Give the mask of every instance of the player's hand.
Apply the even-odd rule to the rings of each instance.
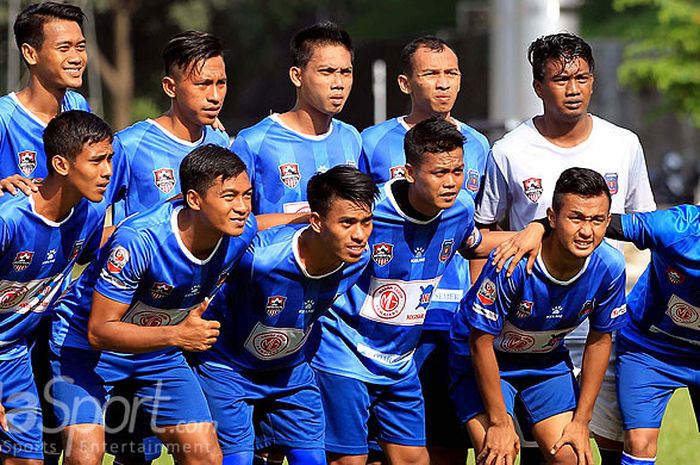
[[[226,130],[223,124],[219,118],[217,117],[211,125],[213,129],[220,131],[225,132]]]
[[[507,424],[501,425],[492,424],[487,429],[483,449],[476,459],[476,465],[482,465],[500,464],[513,465],[519,451],[520,445],[518,436],[511,421]]]
[[[590,445],[590,432],[587,424],[575,420],[566,425],[559,440],[551,447],[550,454],[553,456],[563,447],[567,444],[572,447],[577,457],[577,461],[578,465],[594,465],[592,453]]]
[[[499,245],[496,249],[492,263],[497,269],[500,272],[508,259],[514,257],[507,271],[507,276],[511,276],[519,261],[527,254],[528,258],[526,268],[529,275],[534,267],[535,261],[540,249],[545,230],[541,224],[535,222],[529,224],[527,227]]]
[[[33,192],[37,192],[39,183],[34,183],[42,180],[33,180],[29,178],[26,178],[18,174],[16,174],[0,180],[0,196],[7,192],[14,196],[18,193],[18,190],[22,192],[26,195],[29,195]]]
[[[184,350],[199,352],[208,350],[216,341],[219,334],[220,323],[217,321],[203,319],[201,315],[205,312],[211,300],[207,297],[201,304],[194,309],[190,311],[186,318],[175,327],[178,329],[177,336],[176,345]]]
[[[0,426],[5,432],[9,432],[9,427],[4,406],[0,403]]]

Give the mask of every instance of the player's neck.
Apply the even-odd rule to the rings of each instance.
[[[558,242],[554,234],[551,234],[543,240],[542,245],[541,254],[542,260],[549,274],[556,279],[562,281],[567,281],[577,275],[585,264],[586,258],[575,257],[563,248]]]
[[[187,141],[192,142],[198,141],[202,136],[204,129],[202,125],[188,121],[180,115],[175,106],[173,106],[169,111],[158,117],[154,121],[177,138]]]
[[[209,257],[219,241],[222,237],[222,234],[204,222],[201,214],[189,208],[184,208],[179,211],[177,220],[178,230],[182,242],[189,251],[198,259],[203,260]]]
[[[550,142],[560,147],[567,148],[575,147],[587,140],[592,131],[593,124],[591,116],[586,114],[576,121],[564,121],[558,120],[545,112],[545,114],[537,116],[533,119],[534,124],[539,133]]]
[[[74,206],[83,198],[81,194],[66,184],[60,177],[53,175],[48,175],[39,188],[38,192],[32,194],[36,213],[49,220],[58,223],[64,220],[68,215]]]
[[[405,116],[404,121],[409,127],[412,127],[421,121],[434,117],[438,117],[446,120],[451,123],[455,124],[454,120],[451,116],[450,112],[444,113],[437,113],[427,112],[415,107],[412,107],[411,112]]]
[[[284,124],[293,130],[303,134],[315,136],[321,135],[327,133],[330,128],[333,117],[320,112],[314,109],[308,108],[297,100],[295,107],[289,111],[278,116]]]
[[[60,112],[62,103],[66,90],[65,88],[58,89],[49,87],[43,83],[35,76],[30,74],[29,82],[25,87],[16,93],[18,99],[26,109],[30,111],[43,122],[47,123],[52,119]]]
[[[298,242],[298,253],[301,263],[309,275],[314,276],[319,276],[324,275],[333,271],[339,267],[342,262],[328,253],[328,247],[317,233],[311,230],[311,228],[307,228],[300,234]]]

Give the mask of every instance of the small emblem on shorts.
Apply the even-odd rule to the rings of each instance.
[[[406,301],[406,295],[403,289],[398,284],[385,284],[375,290],[372,297],[372,306],[374,311],[377,316],[383,319],[392,319],[399,315],[404,309]]]
[[[593,300],[586,300],[578,314],[578,318],[582,318],[590,314],[593,310],[595,305],[595,301]]]
[[[20,170],[25,176],[29,176],[36,168],[37,166],[36,151],[26,150],[18,153],[18,166]]]
[[[466,186],[467,190],[473,192],[477,192],[479,189],[479,172],[475,170],[471,169],[467,172]]]
[[[172,191],[176,184],[174,170],[170,168],[160,168],[153,171],[155,185],[164,193],[168,193]]]
[[[542,183],[541,178],[529,178],[523,181],[524,192],[527,198],[534,203],[538,201],[543,192]]]
[[[30,265],[32,261],[34,253],[33,251],[22,251],[17,253],[13,262],[12,263],[13,267],[16,272],[21,272],[27,269]]]
[[[454,243],[454,239],[449,239],[443,240],[440,253],[439,260],[443,262],[447,261],[452,255]]]
[[[22,285],[16,284],[12,284],[4,288],[0,289],[0,309],[4,310],[12,308],[22,301],[22,299],[26,296],[28,289],[27,287]]]
[[[273,357],[286,349],[289,344],[289,338],[285,333],[278,331],[272,331],[260,334],[259,334],[254,337],[253,344],[254,349],[260,357],[265,358]]]
[[[618,174],[616,173],[605,173],[604,178],[608,187],[609,191],[611,195],[615,195],[618,191]]]
[[[287,298],[284,296],[275,295],[277,296],[272,296],[268,297],[267,302],[265,309],[268,316],[273,317],[279,314],[283,310],[286,303]]]
[[[280,174],[280,179],[285,185],[291,189],[295,188],[298,184],[301,178],[298,164],[294,163],[287,163],[279,166]]]
[[[523,319],[530,317],[532,312],[533,302],[529,301],[522,300],[519,304],[516,313],[516,318]]]
[[[81,239],[75,242],[74,243],[68,260],[72,260],[78,258],[83,249],[83,248],[85,241]]]
[[[485,279],[482,283],[477,293],[477,297],[480,302],[484,305],[491,305],[495,302],[496,298],[496,287],[494,283],[489,279]]]
[[[157,282],[152,285],[150,292],[151,296],[155,299],[160,299],[165,297],[170,294],[174,287],[167,283],[161,282]]]
[[[401,165],[399,166],[395,166],[390,168],[390,178],[392,179],[401,178],[405,178],[405,165]]]
[[[671,284],[678,285],[682,284],[685,280],[685,275],[679,270],[671,266],[669,266],[667,270],[667,278]]]
[[[378,266],[382,267],[388,264],[393,258],[393,251],[394,245],[389,243],[378,243],[373,246],[373,250],[372,257],[374,261]]]
[[[120,273],[129,260],[130,256],[128,251],[122,246],[118,246],[113,249],[108,259],[107,268],[109,272],[115,274]]]
[[[529,335],[511,331],[507,331],[502,334],[500,345],[500,350],[507,352],[525,352],[532,348],[535,343],[535,339]]]

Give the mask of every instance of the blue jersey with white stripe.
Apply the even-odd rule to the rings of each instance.
[[[471,327],[495,336],[494,344],[501,370],[533,375],[552,374],[568,370],[568,352],[563,342],[565,337],[587,318],[590,322],[590,327],[596,331],[609,333],[619,329],[628,322],[625,304],[625,259],[618,250],[603,242],[586,260],[580,271],[567,281],[561,281],[550,275],[541,257],[537,258],[535,266],[531,275],[526,272],[526,259],[521,260],[509,278],[504,271],[499,273],[489,260],[472,288],[468,292],[455,317],[451,330],[451,350],[458,357],[469,357],[469,337]]]
[[[384,185],[373,215],[374,228],[368,244],[372,259],[357,283],[350,290],[335,301],[328,313],[319,320],[322,330],[319,346],[312,363],[319,370],[378,384],[389,384],[415,370],[412,355],[417,344],[428,307],[439,281],[460,245],[465,242],[473,247],[481,241],[473,219],[474,205],[470,196],[461,190],[454,205],[431,219],[423,221],[412,218],[400,209],[392,192],[392,185],[403,180],[395,180]]]
[[[69,279],[73,264],[81,255],[87,260],[97,251],[104,221],[105,202],[95,203],[82,199],[61,222],[53,222],[36,213],[32,197],[19,194],[15,196],[6,195],[0,198],[0,299],[0,360],[6,360],[26,354],[26,338],[36,326],[55,297],[62,291],[64,280]]]
[[[198,141],[190,142],[176,137],[153,120],[149,119],[137,123],[117,133],[114,140],[113,175],[110,185],[110,196],[113,202],[123,200],[123,204],[117,206],[114,225],[125,217],[150,208],[181,193],[179,170],[181,162],[187,154],[197,147],[209,143],[228,148],[230,143],[228,135],[224,132],[215,130],[209,126],[203,127],[203,135]]]
[[[213,347],[199,356],[201,360],[246,370],[263,370],[295,366],[305,360],[303,348],[314,323],[330,306],[335,298],[346,291],[356,282],[369,259],[369,253],[365,252],[360,260],[353,264],[342,264],[336,269],[323,275],[313,276],[308,273],[299,258],[298,243],[300,235],[308,226],[295,225],[278,227],[261,232],[253,239],[253,243],[210,306],[205,317],[222,321],[221,334]]]
[[[308,212],[307,191],[307,184],[310,178],[318,172],[323,172],[337,165],[348,165],[357,166],[361,148],[360,135],[353,126],[337,120],[332,120],[328,133],[316,136],[302,134],[289,128],[282,123],[278,115],[274,114],[264,119],[255,125],[240,132],[230,147],[245,163],[254,189],[252,209],[255,214]]]
[[[359,168],[368,174],[378,183],[383,183],[397,177],[403,177],[405,168],[404,138],[409,129],[404,117],[397,117],[368,128],[362,132],[362,151]],[[423,329],[449,330],[453,315],[470,284],[469,263],[460,254],[451,261],[433,296]],[[463,149],[465,168],[464,190],[475,200],[485,172],[486,161],[489,150],[489,143],[485,136],[464,123],[457,121],[459,129],[465,138]]]
[[[182,242],[177,223],[178,214],[184,207],[182,200],[164,203],[129,218],[121,223],[97,257],[55,305],[52,342],[55,351],[63,347],[90,349],[87,337],[87,324],[92,301],[93,290],[112,300],[130,305],[121,320],[141,326],[157,326],[176,325],[207,297],[213,296],[247,248],[256,232],[256,222],[252,214],[247,220],[243,234],[238,237],[223,236],[208,258],[202,259],[196,258]]]
[[[43,134],[46,124],[30,111],[22,105],[14,92],[0,98],[0,179],[17,174],[32,178],[44,178],[48,175],[46,156],[44,151]],[[68,91],[64,95],[61,111],[76,110],[91,111],[88,103],[83,96],[76,92]]]
[[[667,210],[621,216],[624,236],[639,248],[651,250],[651,261],[644,273],[639,279],[628,297],[631,324],[621,332],[621,336],[632,341],[648,350],[676,357],[680,355],[691,357],[697,361],[700,348],[700,207],[693,205],[682,205]]]

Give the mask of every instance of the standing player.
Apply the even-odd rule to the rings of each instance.
[[[556,180],[564,169],[575,166],[590,168],[604,176],[612,196],[611,212],[616,213],[648,211],[655,208],[642,150],[636,135],[587,112],[593,88],[594,61],[590,46],[579,37],[565,32],[539,38],[531,44],[528,53],[533,73],[533,88],[543,102],[544,113],[526,121],[495,143],[488,161],[482,196],[477,206],[476,219],[478,223],[492,227],[507,214],[511,230],[519,230],[535,218],[543,217],[548,207]],[[595,407],[591,428],[601,449],[604,464],[619,464],[623,435],[615,393],[614,374],[611,364]],[[566,339],[576,368],[581,368],[582,348],[589,328],[584,323]]]
[[[494,265],[487,264],[456,315],[451,332],[450,368],[452,373],[451,390],[460,418],[466,425],[478,454],[477,462],[514,464],[519,442],[513,423],[514,405],[519,402],[528,414],[522,419],[531,430],[543,453],[551,457],[546,463],[593,465],[588,428],[596,398],[607,367],[612,343],[611,333],[625,325],[625,265],[623,256],[609,244],[601,244],[610,218],[610,193],[603,176],[584,167],[564,170],[556,184],[552,204],[546,215],[553,232],[542,241],[542,248],[532,275],[526,273],[524,261],[519,262],[511,276],[497,272]],[[591,329],[585,345],[580,392],[572,371],[571,361],[562,340],[587,317],[591,319]],[[473,395],[478,386],[482,398]]]
[[[57,402],[57,415],[63,427],[66,463],[100,465],[104,451],[104,430],[102,426],[102,409],[116,381],[131,380],[144,409],[151,417],[158,436],[171,448],[176,460],[184,464],[221,463],[221,457],[209,411],[194,374],[186,363],[181,350],[200,351],[208,349],[217,340],[219,323],[201,319],[207,304],[250,243],[256,231],[255,218],[250,215],[251,187],[242,161],[226,149],[211,144],[197,148],[184,159],[180,169],[184,200],[168,202],[136,215],[123,222],[93,262],[55,307],[52,365],[56,381],[52,386],[52,394]]]
[[[370,177],[353,167],[337,166],[324,173],[313,176],[307,189],[311,211],[310,226],[284,226],[260,232],[209,308],[208,315],[222,323],[221,336],[213,347],[199,356],[198,376],[212,413],[226,465],[249,465],[253,462],[254,448],[263,449],[273,446],[283,448],[291,465],[325,464],[324,441],[325,426],[320,395],[313,372],[305,358],[303,348],[314,323],[338,295],[342,294],[356,282],[369,260],[367,241],[372,229],[372,206],[379,191]]]
[[[61,292],[63,283],[77,259],[88,260],[99,246],[105,210],[103,199],[111,173],[112,132],[108,125],[98,117],[84,111],[67,111],[58,116],[49,123],[44,133],[42,145],[48,158],[47,177],[37,191],[28,196],[4,197],[0,200],[0,305],[3,314],[0,320],[0,426],[0,454],[7,465],[41,463],[43,458],[42,415],[27,348],[28,339],[54,298]]]
[[[351,40],[347,32],[330,22],[322,22],[302,30],[295,35],[291,42],[292,65],[289,71],[290,80],[296,89],[296,103],[292,109],[282,114],[274,113],[253,126],[241,131],[230,148],[246,162],[254,189],[253,210],[254,214],[271,213],[295,213],[308,211],[306,188],[311,176],[337,165],[357,165],[361,147],[360,136],[354,127],[333,118],[342,110],[351,90],[353,79],[353,50]]]
[[[440,117],[454,124],[464,136],[465,142],[463,147],[465,170],[464,190],[475,199],[484,173],[489,146],[488,140],[474,129],[452,117],[451,112],[459,92],[461,75],[457,56],[447,43],[437,37],[425,36],[412,41],[403,48],[401,55],[403,73],[397,78],[400,90],[411,97],[411,110],[408,115],[395,118],[362,131],[363,149],[359,168],[369,173],[377,183],[381,183],[403,175],[406,161],[403,149],[403,142],[406,132],[418,122],[431,117]],[[445,416],[454,411],[448,396],[447,350],[449,339],[449,329],[452,317],[469,286],[469,262],[461,256],[454,256],[431,300],[420,341],[414,357],[418,369],[426,405],[426,431],[431,464],[465,463],[468,445],[457,417],[446,420]]]

